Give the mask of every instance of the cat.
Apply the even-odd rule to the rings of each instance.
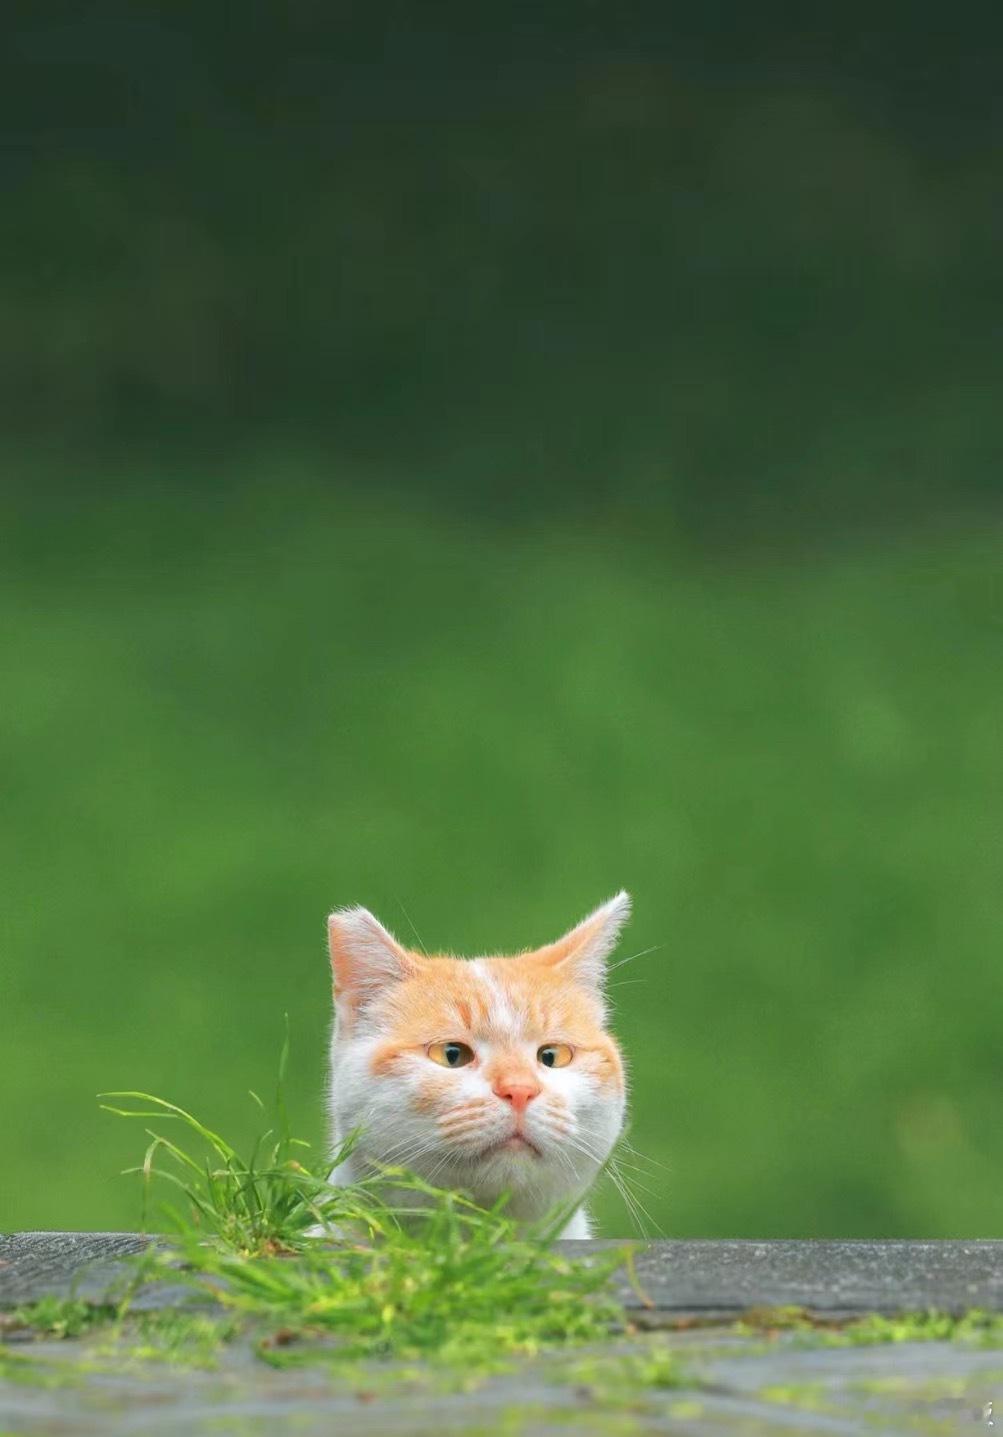
[[[622,1054],[607,1028],[603,983],[605,964],[630,913],[630,896],[620,891],[555,943],[515,955],[467,959],[408,951],[366,908],[350,907],[333,912],[327,922],[336,1012],[331,1042],[329,1105],[334,1149],[353,1129],[359,1132],[357,1145],[331,1175],[332,1184],[351,1183],[375,1172],[373,1164],[403,1165],[435,1185],[465,1192],[485,1208],[507,1193],[506,1213],[520,1223],[534,1223],[561,1204],[574,1209],[561,1237],[588,1238],[592,1228],[582,1200],[620,1136],[626,1111],[626,1083]]]

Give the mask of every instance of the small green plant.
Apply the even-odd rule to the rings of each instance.
[[[46,1296],[30,1304],[23,1305],[4,1318],[3,1327],[10,1330],[27,1329],[39,1336],[58,1338],[74,1338],[114,1320],[118,1315],[118,1304],[106,1302],[88,1302],[80,1299]]]
[[[678,1354],[658,1339],[651,1339],[637,1352],[593,1352],[587,1359],[574,1361],[561,1375],[564,1381],[574,1383],[583,1395],[599,1402],[615,1404],[619,1401],[635,1399],[641,1392],[698,1387],[700,1382],[681,1362]]]
[[[162,1201],[158,1208],[171,1230],[183,1237],[213,1238],[230,1252],[259,1255],[296,1252],[310,1243],[318,1227],[333,1232],[353,1224],[372,1230],[381,1224],[380,1206],[370,1186],[340,1187],[330,1185],[327,1174],[348,1156],[358,1136],[353,1133],[318,1171],[303,1160],[310,1144],[291,1136],[284,1095],[289,1042],[288,1031],[281,1052],[275,1102],[275,1122],[257,1137],[247,1155],[192,1114],[175,1104],[139,1090],[101,1093],[103,1109],[125,1118],[150,1118],[179,1124],[201,1143],[204,1151],[197,1157],[179,1143],[148,1128],[149,1143],[141,1166],[126,1171],[143,1174],[143,1228],[148,1226],[152,1185],[155,1178],[173,1185],[186,1201],[184,1207]],[[123,1107],[108,1100],[126,1100],[148,1104],[145,1108]],[[266,1107],[255,1092],[250,1097],[262,1114]],[[174,1169],[156,1165],[162,1155],[170,1159]]]
[[[50,1364],[40,1362],[34,1357],[22,1352],[11,1351],[4,1341],[0,1341],[0,1382],[46,1387],[64,1385],[69,1380],[68,1376]]]
[[[143,1178],[145,1226],[153,1182],[166,1181],[180,1199],[159,1206],[168,1239],[141,1255],[118,1312],[123,1316],[138,1285],[167,1281],[188,1286],[195,1304],[210,1302],[254,1330],[262,1358],[283,1366],[315,1360],[344,1361],[391,1355],[488,1370],[506,1356],[603,1337],[623,1316],[609,1292],[609,1277],[630,1255],[627,1250],[574,1259],[555,1250],[553,1240],[569,1216],[564,1210],[527,1232],[506,1216],[503,1202],[485,1211],[460,1193],[438,1189],[403,1168],[384,1167],[375,1179],[338,1187],[328,1175],[352,1150],[357,1134],[318,1164],[310,1158],[309,1145],[291,1136],[282,1092],[289,1049],[287,1036],[280,1062],[274,1121],[245,1154],[189,1111],[142,1091],[101,1094],[106,1110],[127,1118],[168,1120],[190,1136],[182,1142],[148,1126],[149,1143],[138,1172]]]
[[[737,1332],[774,1338],[786,1334],[799,1344],[835,1346],[858,1346],[924,1341],[950,1341],[985,1347],[1003,1347],[1003,1315],[976,1309],[956,1314],[934,1310],[887,1315],[876,1313],[853,1319],[827,1317],[797,1306],[750,1309],[735,1326]]]
[[[926,1341],[950,1341],[986,1347],[1003,1347],[1003,1315],[974,1308],[959,1315],[931,1310],[895,1315],[871,1314],[847,1325],[831,1337],[840,1344],[857,1345]]]
[[[98,1358],[104,1356],[114,1362],[126,1355],[130,1362],[159,1362],[187,1367],[214,1368],[221,1349],[241,1332],[240,1324],[235,1319],[173,1308],[137,1314],[130,1320],[127,1331],[121,1326],[111,1334],[111,1343],[97,1353]]]

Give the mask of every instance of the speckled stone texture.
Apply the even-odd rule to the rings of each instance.
[[[123,1371],[89,1371],[88,1357],[99,1336],[73,1341],[11,1342],[12,1358],[21,1352],[50,1365],[51,1383],[5,1380],[0,1365],[0,1435],[45,1433],[49,1437],[179,1437],[183,1434],[310,1437],[357,1432],[367,1437],[567,1437],[571,1434],[680,1434],[684,1437],[776,1437],[906,1433],[950,1437],[1003,1431],[1003,1350],[943,1342],[854,1347],[810,1346],[796,1334],[741,1334],[723,1324],[750,1308],[796,1304],[828,1318],[933,1307],[958,1312],[977,1306],[1003,1311],[1003,1242],[839,1242],[669,1241],[646,1244],[636,1263],[645,1298],[627,1286],[623,1294],[636,1327],[667,1328],[612,1338],[601,1350],[607,1377],[596,1381],[588,1375],[589,1354],[580,1350],[523,1361],[467,1390],[442,1391],[383,1364],[349,1374],[319,1367],[275,1371],[255,1357],[249,1340],[236,1341],[221,1351],[217,1369],[204,1371],[153,1363]],[[0,1237],[0,1307],[70,1290],[96,1298],[122,1270],[122,1259],[148,1241],[136,1234],[24,1234]],[[678,1387],[608,1381],[608,1361],[649,1356],[670,1348],[686,1374]],[[694,1316],[702,1323],[686,1331],[672,1327]],[[171,1293],[157,1292],[156,1302],[171,1302]],[[602,1244],[573,1244],[578,1253]]]
[[[1003,1311],[1003,1240],[949,1241],[829,1241],[667,1240],[645,1243],[637,1256],[636,1271],[651,1308],[625,1280],[621,1296],[640,1320],[658,1321],[658,1314],[729,1319],[752,1307],[797,1305],[823,1316],[842,1317],[856,1314],[936,1308],[955,1313],[975,1307]],[[137,1234],[28,1232],[0,1237],[0,1309],[47,1294],[99,1295],[120,1269],[120,1258],[140,1250],[148,1240]],[[577,1254],[611,1245],[605,1243],[571,1243],[564,1246]]]

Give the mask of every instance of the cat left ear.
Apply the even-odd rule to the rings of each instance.
[[[417,970],[416,960],[368,910],[361,906],[336,910],[328,917],[328,937],[335,996],[340,1008],[354,1013],[387,987],[413,975]]]
[[[616,946],[621,931],[630,916],[631,908],[630,894],[622,890],[598,908],[557,942],[539,950],[536,958],[548,966],[563,970],[571,979],[596,988],[601,986],[605,972],[605,961]]]

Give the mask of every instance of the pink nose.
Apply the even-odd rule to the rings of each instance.
[[[536,1097],[541,1090],[539,1085],[524,1081],[511,1081],[499,1080],[493,1086],[493,1092],[502,1099],[511,1103],[515,1113],[521,1115],[526,1109],[530,1101]]]

